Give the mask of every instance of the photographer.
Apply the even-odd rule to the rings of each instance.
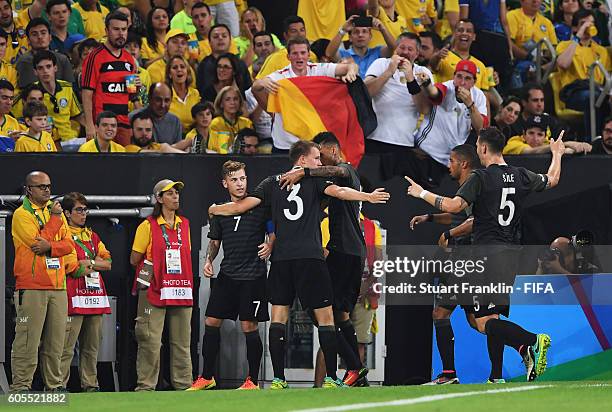
[[[582,230],[570,238],[562,237],[558,237],[551,243],[550,248],[545,250],[538,258],[538,265],[537,274],[585,274],[597,272],[598,268],[595,262],[592,246],[593,240],[593,234],[586,230]]]

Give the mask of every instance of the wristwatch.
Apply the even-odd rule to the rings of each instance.
[[[93,260],[90,260],[91,268],[93,269],[95,265],[95,260],[91,259]]]

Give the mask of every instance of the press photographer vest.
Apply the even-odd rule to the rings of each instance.
[[[172,306],[193,306],[193,279],[191,259],[191,248],[189,236],[189,220],[181,216],[181,220],[176,229],[170,229],[165,225],[159,225],[154,217],[148,216],[151,229],[151,252],[154,272],[150,286],[147,290],[147,297],[151,305],[159,307]],[[180,273],[173,273],[176,268],[175,264],[168,270],[168,250],[178,250],[180,265]],[[136,270],[136,277],[144,263],[144,259],[139,264]]]
[[[70,276],[66,276],[66,287],[68,299],[68,315],[86,315],[111,314],[111,309],[102,276],[98,273],[99,284],[100,288],[88,288],[87,283],[86,276],[82,276],[77,278]],[[93,260],[98,252],[98,246],[100,239],[96,233],[92,232],[91,241],[83,241],[74,235],[75,248],[78,260]]]

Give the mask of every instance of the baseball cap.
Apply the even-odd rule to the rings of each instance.
[[[545,114],[541,114],[539,115],[533,115],[527,118],[525,122],[524,131],[526,131],[531,128],[539,128],[544,131],[546,131],[550,123],[549,116]]]
[[[458,71],[463,71],[467,72],[471,74],[476,78],[477,74],[477,68],[475,64],[471,61],[467,60],[461,60],[457,65],[455,69],[455,73],[460,72]]]
[[[179,181],[173,181],[169,179],[165,179],[161,180],[155,185],[153,190],[153,194],[158,195],[161,193],[166,191],[174,187],[179,190],[183,189],[184,185],[184,183]]]
[[[189,39],[189,35],[185,33],[182,29],[172,29],[168,31],[165,37],[165,41],[166,43],[172,38],[180,35],[181,36],[185,37],[188,41]]]

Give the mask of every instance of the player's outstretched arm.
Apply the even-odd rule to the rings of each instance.
[[[324,193],[329,196],[338,198],[338,199],[350,201],[363,201],[375,204],[382,203],[386,203],[390,199],[390,194],[384,191],[384,188],[376,188],[372,193],[367,193],[355,190],[351,188],[334,185],[330,185],[325,189]]]
[[[414,197],[419,197],[421,198],[431,205],[444,212],[457,213],[465,209],[468,205],[464,199],[458,196],[451,198],[435,194],[423,189],[423,188],[410,178],[405,175],[405,178],[410,184],[407,190],[407,194]]]
[[[254,197],[250,196],[235,202],[231,202],[220,205],[213,204],[209,207],[208,211],[209,215],[231,216],[241,214],[257,206],[261,203],[261,199]]]
[[[562,139],[563,137],[564,131],[561,131],[558,138],[550,143],[550,147],[552,155],[552,159],[547,173],[548,181],[547,188],[551,188],[557,185],[559,181],[560,177],[561,169],[561,161],[562,157],[565,152],[565,145]]]

